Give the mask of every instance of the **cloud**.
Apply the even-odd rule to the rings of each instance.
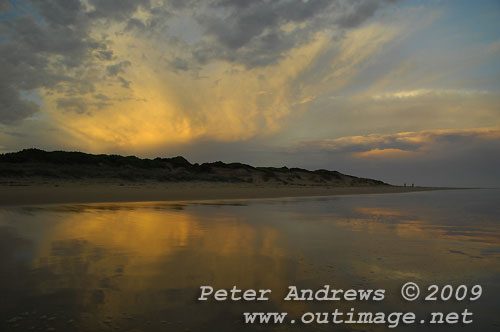
[[[297,144],[296,149],[301,150],[308,150],[329,152],[336,153],[345,153],[356,158],[383,158],[390,157],[392,158],[407,157],[422,158],[422,154],[431,154],[442,150],[444,146],[450,145],[455,148],[459,145],[465,145],[478,142],[496,141],[500,141],[500,127],[493,127],[489,128],[477,128],[457,130],[428,130],[417,132],[406,132],[391,134],[372,134],[360,136],[352,136],[329,139],[321,139],[301,142]]]
[[[353,152],[351,155],[356,158],[380,158],[389,159],[406,158],[412,156],[414,152],[400,149],[389,148],[381,149],[376,148],[371,150],[362,152]]]
[[[140,20],[136,18],[132,18],[128,20],[127,25],[125,29],[125,31],[128,31],[136,29],[140,31],[145,29],[146,27],[146,25]]]
[[[147,10],[150,8],[150,0],[89,0],[89,4],[94,8],[89,11],[88,15],[92,18],[102,18],[115,20],[122,21],[128,19],[137,9],[141,7]],[[64,2],[63,0],[58,1]]]
[[[9,124],[13,124],[18,123],[25,118],[31,116],[39,111],[39,107],[35,102],[28,100],[22,99],[18,91],[9,86],[5,86],[5,84],[0,81],[0,123]]]
[[[81,98],[61,98],[56,100],[57,108],[60,109],[64,110],[66,112],[73,112],[79,114],[83,114],[87,112],[87,104],[85,100]]]
[[[355,27],[359,25],[369,18],[373,16],[377,10],[384,3],[380,1],[373,1],[369,0],[365,1],[353,2],[351,6],[347,11],[347,13],[339,18],[336,22],[340,26],[346,28],[351,28]]]
[[[49,24],[57,26],[67,26],[72,25],[78,22],[81,23],[83,18],[82,16],[83,4],[78,0],[33,0],[29,2],[40,16],[44,18]]]
[[[165,1],[127,1],[112,14],[112,9],[118,2],[87,1],[70,3],[67,9],[61,1],[33,2],[34,15],[22,13],[8,22],[11,27],[25,20],[31,22],[25,26],[43,36],[68,32],[63,40],[52,45],[48,41],[41,44],[24,42],[25,33],[18,27],[10,29],[9,47],[23,47],[22,56],[8,58],[12,63],[26,55],[34,64],[28,67],[25,60],[19,62],[19,74],[14,73],[9,80],[10,85],[31,82],[25,89],[39,91],[41,108],[47,122],[74,138],[66,141],[79,149],[92,148],[95,153],[125,147],[138,151],[160,146],[207,140],[222,142],[239,141],[272,135],[282,128],[283,119],[313,101],[317,93],[309,90],[300,82],[311,69],[318,70],[326,59],[319,56],[325,52],[335,59],[337,50],[342,56],[346,41],[332,42],[332,38],[339,33],[335,19],[355,9],[350,2],[304,1],[253,2],[245,5],[228,1],[195,2],[188,5]],[[233,36],[225,36],[223,31],[210,25],[225,15]],[[353,64],[343,59],[343,69]],[[368,32],[374,25],[369,25],[362,30]],[[388,31],[378,28],[376,35]],[[367,55],[372,51],[370,46],[363,54]],[[345,40],[350,40],[352,34],[346,34]],[[313,87],[322,86],[319,81]]]
[[[115,63],[117,64],[107,66],[106,68],[108,75],[113,76],[115,76],[122,73],[125,73],[125,69],[130,66],[131,66],[131,62],[129,61],[122,61],[118,63]]]
[[[239,49],[247,45],[253,40],[262,40],[263,44],[267,44],[264,40],[274,37],[279,38],[279,30],[282,25],[289,23],[299,23],[307,20],[317,15],[328,8],[333,2],[313,0],[309,2],[299,1],[277,1],[273,2],[261,1],[253,1],[243,5],[240,1],[216,1],[212,2],[211,7],[222,13],[221,15],[201,15],[197,18],[205,28],[208,34],[214,36],[217,41],[224,47],[233,50]]]
[[[96,99],[103,101],[108,101],[110,98],[105,95],[101,93],[99,93],[93,96]]]
[[[90,108],[84,105],[87,95],[95,90],[94,84],[103,80],[104,73],[114,76],[124,73],[126,67],[131,65],[130,61],[116,57],[112,48],[111,42],[104,31],[107,25],[119,24],[140,8],[149,9],[149,0],[104,1],[96,0],[89,1],[71,0],[50,0],[44,1],[32,0],[21,6],[2,5],[2,9],[11,9],[9,16],[0,20],[2,42],[0,44],[0,66],[5,69],[0,78],[0,84],[17,93],[12,93],[8,103],[13,107],[3,107],[3,112],[16,112],[0,118],[0,123],[11,123],[13,118],[18,122],[37,113],[41,108],[32,101],[23,99],[19,91],[39,91],[43,95],[55,95],[58,100],[56,109],[66,109],[70,108],[80,115]],[[123,80],[121,84],[128,87],[130,82]],[[114,64],[105,63],[115,59],[120,60]],[[72,102],[71,108],[68,102]],[[7,103],[5,97],[3,102]]]
[[[102,51],[98,51],[96,55],[95,53],[95,57],[99,59],[100,60],[104,60],[109,61],[113,59],[113,51],[111,50],[108,51],[104,50],[100,50]]]
[[[162,67],[163,60],[173,72],[194,71],[194,77],[199,77],[204,68],[222,60],[230,65],[242,65],[247,68],[275,66],[288,57],[293,50],[313,43],[319,32],[337,27],[356,27],[370,17],[376,9],[384,6],[385,1],[370,1],[370,11],[363,4],[340,1],[310,0],[254,1],[244,4],[239,1],[221,1],[215,0],[206,2],[186,1],[111,0],[30,0],[23,6],[12,6],[10,2],[2,2],[2,11],[10,11],[9,17],[0,20],[2,42],[0,46],[0,66],[5,69],[1,79],[2,85],[18,92],[11,94],[9,104],[17,107],[4,107],[3,112],[17,112],[1,118],[0,123],[20,121],[37,113],[41,109],[28,100],[23,100],[19,91],[38,91],[47,96],[53,94],[55,99],[74,98],[87,99],[101,82],[108,80],[108,84],[118,81],[122,88],[130,89],[132,82],[126,75],[126,70],[133,66],[128,49],[144,44],[158,50],[152,52],[144,48],[135,61],[149,62],[150,66]],[[172,34],[176,27],[168,23],[175,19],[182,23],[183,17],[192,23],[184,29],[188,34]],[[190,40],[182,40],[183,36],[197,36]],[[162,49],[161,44],[166,45],[167,53]],[[158,60],[152,60],[151,56],[158,56]],[[125,39],[130,44],[124,45]]]
[[[258,1],[211,0],[207,1],[105,0],[30,0],[23,7],[12,5],[9,14],[0,17],[0,88],[0,124],[11,126],[8,131],[25,137],[0,134],[3,146],[22,148],[34,144],[52,147],[111,153],[115,152],[157,155],[172,151],[210,158],[227,155],[231,161],[245,160],[263,165],[273,163],[324,168],[346,167],[345,171],[364,175],[363,167],[392,163],[437,159],[466,149],[479,151],[497,143],[495,133],[466,132],[467,128],[498,126],[500,98],[496,90],[497,73],[494,64],[500,45],[497,40],[447,49],[433,32],[441,31],[435,7],[389,6],[392,1],[296,0]],[[288,150],[290,142],[303,142]],[[251,150],[258,141],[259,149]],[[449,132],[438,132],[445,127]]]
[[[246,3],[239,1],[214,1],[209,4],[210,14],[204,13],[197,15],[197,20],[204,29],[206,36],[213,37],[209,43],[205,42],[199,43],[193,52],[194,58],[201,63],[205,63],[210,60],[217,59],[241,64],[248,68],[272,65],[279,61],[293,48],[309,42],[319,31],[358,27],[373,15],[376,10],[386,5],[387,1],[348,2],[342,1],[312,0],[308,1],[298,0],[283,1],[254,1]]]
[[[500,156],[497,152],[500,148],[500,127],[495,127],[439,130],[427,130],[386,134],[371,134],[324,139],[302,141],[287,149],[281,148],[274,151],[274,159],[279,160],[286,165],[294,165],[311,169],[325,168],[332,169],[348,174],[374,178],[394,184],[412,183],[425,186],[471,186],[500,187]]]
[[[33,101],[24,100],[19,91],[32,91],[38,89],[63,89],[68,92],[75,91],[82,91],[81,88],[90,82],[84,83],[73,70],[84,64],[94,51],[104,47],[101,43],[88,35],[88,23],[81,11],[80,1],[33,1],[31,4],[39,19],[25,13],[27,12],[16,8],[10,18],[0,20],[0,25],[3,41],[0,45],[0,66],[3,70],[0,80],[0,85],[16,92],[12,94],[10,104],[18,106],[11,108],[4,108],[4,112],[14,112],[1,118],[0,123],[6,123],[10,119],[22,120],[36,113],[39,108]]]
[[[413,90],[402,90],[394,92],[387,92],[382,94],[374,95],[371,97],[376,100],[397,100],[412,99],[428,97],[464,97],[470,96],[485,95],[489,94],[488,91],[467,90],[463,89],[462,90],[452,89],[417,89]]]
[[[421,89],[373,90],[370,85],[365,89],[360,89],[360,77],[354,77],[335,91],[336,85],[342,83],[342,79],[355,71],[355,68],[329,84],[325,84],[325,88],[332,89],[331,93],[319,93],[315,99],[308,105],[308,111],[296,115],[281,136],[291,140],[296,141],[299,132],[302,140],[333,137],[363,136],[375,133],[413,132],[426,130],[452,129],[459,130],[474,127],[478,128],[499,125],[499,113],[500,97],[497,92],[468,89],[433,88]],[[312,89],[311,94],[318,93],[319,89]],[[356,75],[366,75],[366,70]],[[348,91],[357,88],[355,94]]]
[[[187,60],[179,58],[180,57],[175,57],[173,60],[169,61],[169,65],[173,68],[174,71],[180,70],[181,71],[187,71],[189,68],[189,64]]]
[[[123,88],[128,89],[130,88],[131,81],[129,81],[120,76],[121,77],[118,77],[119,82],[122,83],[119,85]]]
[[[3,1],[1,2],[0,3],[0,14],[3,14],[9,12],[12,8],[12,6],[10,2],[8,1]]]

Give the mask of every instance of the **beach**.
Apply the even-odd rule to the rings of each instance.
[[[225,183],[209,182],[165,182],[117,183],[116,181],[86,182],[63,181],[55,182],[44,181],[36,182],[13,182],[0,185],[0,206],[23,205],[82,203],[129,202],[158,201],[185,201],[208,200],[245,199],[325,196],[397,193],[413,192],[445,189],[447,188],[387,186],[389,185],[373,186],[346,187],[305,185],[301,186],[272,184]]]
[[[202,201],[84,204],[55,204],[0,207],[0,291],[4,300],[0,304],[0,331],[42,331],[255,331],[257,326],[260,331],[301,331],[387,331],[397,325],[396,314],[411,312],[417,317],[413,324],[399,322],[397,331],[440,331],[451,325],[453,331],[497,331],[500,324],[497,311],[500,266],[498,190],[440,190],[398,194],[350,195],[362,188],[331,188],[330,194],[338,192],[340,196],[275,199],[255,199]],[[322,190],[281,188],[240,188],[235,184],[170,183],[163,188],[173,199],[200,197],[233,197],[237,195],[322,194]],[[365,313],[387,316],[375,324],[352,322],[310,322],[311,313]],[[69,194],[71,187],[62,185],[58,187],[27,186],[10,189],[26,198],[38,194],[45,199],[76,200]],[[429,321],[431,312],[462,313],[467,310],[474,324],[420,324],[421,320]],[[118,199],[119,185],[87,185],[84,190],[75,185],[78,192],[86,192],[86,199]],[[441,289],[467,289],[467,298],[423,302],[429,294],[428,285],[435,285]],[[253,324],[246,321],[245,313],[286,313],[286,320],[280,324]],[[402,299],[402,286],[412,281],[421,287],[420,297],[415,303]],[[287,297],[295,289],[323,295],[329,289],[329,297],[322,300]],[[221,291],[234,289],[245,291],[246,299],[222,299]],[[363,300],[352,295],[371,291],[376,292],[377,300]],[[147,187],[138,184],[135,195],[148,193]],[[124,183],[122,195],[133,192],[134,187]],[[264,295],[262,300],[252,300],[252,290]],[[204,301],[201,289],[210,289],[214,290]],[[364,193],[375,192],[375,188],[365,188]]]

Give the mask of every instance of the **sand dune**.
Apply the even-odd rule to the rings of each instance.
[[[116,155],[95,155],[78,152],[68,152],[62,151],[48,152],[36,149],[29,149],[18,152],[0,155],[0,205],[52,204],[59,203],[120,202],[145,201],[175,201],[264,198],[389,193],[431,190],[437,188],[417,188],[393,186],[378,180],[347,175],[336,171],[322,169],[313,171],[299,168],[278,167],[256,167],[240,163],[224,163],[219,161],[210,163],[193,164],[182,157],[143,159],[132,156],[125,157]]]

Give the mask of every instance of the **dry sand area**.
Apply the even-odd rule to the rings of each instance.
[[[300,197],[369,194],[397,193],[423,191],[445,189],[443,188],[386,186],[339,187],[327,186],[307,186],[275,185],[203,182],[174,182],[120,183],[113,182],[85,183],[71,182],[14,183],[4,183],[0,185],[0,205],[6,206],[11,205],[28,205],[51,204],[81,203],[120,202],[170,201],[216,200]]]

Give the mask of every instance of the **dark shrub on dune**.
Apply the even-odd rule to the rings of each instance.
[[[297,168],[279,167],[256,167],[238,162],[226,163],[219,161],[200,164],[192,164],[182,156],[167,158],[144,159],[133,156],[126,156],[101,154],[97,155],[80,152],[72,152],[58,151],[48,152],[38,149],[26,149],[19,152],[0,154],[0,178],[29,178],[33,177],[67,179],[117,179],[129,181],[136,181],[147,180],[164,182],[169,181],[175,182],[186,181],[239,182],[253,183],[261,181],[278,184],[351,186],[388,185],[380,181],[355,177],[323,169],[313,171]]]

